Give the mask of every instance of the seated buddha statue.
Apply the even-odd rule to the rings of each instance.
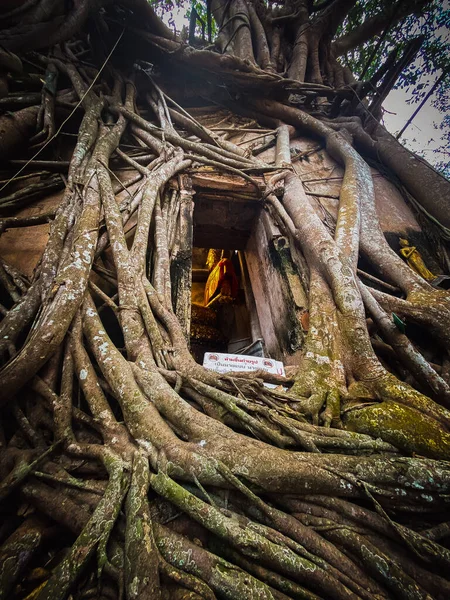
[[[209,249],[206,265],[210,272],[205,286],[204,303],[206,307],[214,300],[220,303],[229,303],[236,299],[239,289],[239,284],[232,261],[226,255],[226,251],[219,251],[215,249]]]
[[[204,291],[199,291],[200,283],[195,290],[193,286],[192,295],[191,320],[190,335],[191,351],[197,361],[202,363],[204,351],[226,352],[228,339],[227,328],[223,328],[223,312],[226,307],[222,304],[228,304],[234,300],[238,293],[238,280],[232,262],[229,257],[225,256],[223,250],[211,249],[207,253],[206,266],[209,272]]]

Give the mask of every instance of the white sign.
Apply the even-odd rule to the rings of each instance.
[[[274,374],[285,376],[284,366],[282,362],[267,358],[247,355],[206,352],[204,356],[203,366],[208,369],[215,371],[219,373],[224,373],[232,371],[244,371],[249,372],[261,370]],[[272,384],[264,384],[268,387],[274,388],[276,386]]]

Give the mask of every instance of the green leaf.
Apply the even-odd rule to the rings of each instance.
[[[406,330],[406,323],[401,319],[394,313],[392,313],[392,315],[393,321],[396,326],[401,332],[401,333],[405,334]]]

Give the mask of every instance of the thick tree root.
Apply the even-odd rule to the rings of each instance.
[[[370,167],[348,139],[337,131],[341,126],[294,107],[287,97],[295,90],[324,108],[324,99],[349,93],[323,84],[319,21],[325,19],[330,36],[338,20],[338,1],[314,8],[321,16],[310,31],[306,7],[293,18],[301,20],[289,73],[302,81],[286,80],[276,70],[285,60],[280,34],[281,22],[268,20],[264,2],[211,3],[221,24],[218,42],[223,54],[190,48],[173,39],[145,1],[78,3],[41,2],[26,2],[2,17],[9,26],[2,38],[8,48],[41,44],[33,28],[64,44],[24,60],[0,52],[12,73],[33,67],[24,79],[32,88],[28,96],[9,95],[6,102],[27,107],[1,119],[5,133],[0,153],[5,158],[25,141],[53,153],[55,137],[78,130],[70,161],[27,162],[25,174],[5,180],[1,206],[12,210],[64,186],[40,263],[29,281],[6,262],[0,262],[0,283],[7,296],[0,308],[1,403],[5,418],[0,434],[0,501],[7,518],[0,529],[0,598],[51,600],[86,597],[142,599],[191,598],[268,599],[440,599],[449,596],[448,506],[450,495],[450,431],[448,360],[428,355],[431,345],[426,335],[418,344],[393,322],[391,312],[423,327],[446,349],[449,345],[449,294],[422,281],[387,245],[378,222]],[[190,267],[181,279],[170,272],[190,262],[194,195],[217,170],[239,199],[264,202],[289,243],[305,294],[310,319],[296,376],[271,380],[291,388],[284,391],[266,389],[264,373],[218,375],[196,363],[189,350]],[[226,102],[244,90],[252,121],[214,110],[183,109],[143,60],[128,73],[114,51],[123,39],[122,58],[129,52],[126,27],[111,44],[110,35],[128,18],[143,42],[157,48],[151,61],[168,60],[209,79],[200,97],[221,101],[215,90],[232,83]],[[298,132],[313,136],[344,169],[336,220],[324,223],[291,162],[291,139]],[[360,284],[357,267],[361,252],[374,268],[371,281],[388,280],[389,294]],[[0,222],[0,231],[48,221],[45,217],[13,216]],[[326,77],[344,84],[344,72],[330,55]],[[68,40],[95,13],[95,34]],[[99,41],[110,51],[102,65],[95,69]],[[197,91],[185,84],[190,107],[200,99]],[[67,169],[67,178],[35,169]],[[278,103],[259,91],[277,89]],[[42,95],[33,87],[43,76],[46,82]],[[256,129],[257,143],[240,139]],[[392,360],[380,359],[375,349],[382,347]],[[15,19],[26,15],[27,31]],[[150,27],[144,33],[135,15]],[[62,122],[60,109],[71,111]],[[260,129],[255,117],[271,129]]]

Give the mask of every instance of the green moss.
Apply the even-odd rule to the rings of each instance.
[[[378,404],[351,410],[343,415],[343,423],[345,428],[360,433],[365,433],[390,443],[404,451],[442,460],[450,460],[450,434],[444,431],[435,420],[411,408],[392,402],[382,402]]]

